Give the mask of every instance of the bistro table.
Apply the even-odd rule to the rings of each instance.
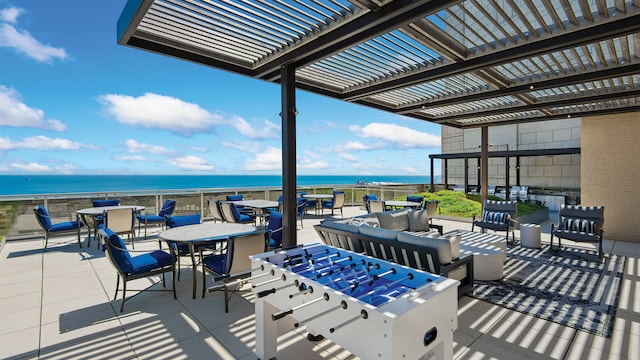
[[[280,203],[277,201],[258,199],[254,200],[230,201],[233,203],[240,206],[247,207],[258,210],[254,212],[256,213],[260,220],[260,225],[262,225],[264,220],[266,216],[265,209],[278,208]]]
[[[407,207],[416,208],[422,205],[421,204],[420,202],[406,201],[395,201],[391,200],[389,201],[384,201],[385,206],[388,206],[396,208],[397,207]]]
[[[188,245],[192,262],[193,269],[192,274],[193,296],[194,300],[196,296],[197,281],[195,253],[195,245],[208,242],[223,241],[227,240],[230,236],[238,236],[252,233],[257,230],[255,226],[251,225],[235,223],[206,223],[176,227],[161,232],[158,236],[159,239],[169,242],[179,243]]]
[[[321,208],[322,210],[322,200],[325,199],[331,199],[335,196],[334,195],[328,194],[302,194],[303,198],[309,199],[313,199],[317,200],[316,203],[315,209],[316,215]]]
[[[110,210],[131,208],[137,213],[145,209],[145,206],[133,205],[130,206],[123,205],[119,206],[92,207],[81,209],[76,211],[76,217],[79,222],[80,220],[87,225],[88,237],[87,246],[90,246],[91,234],[91,228],[87,221],[87,217],[91,217],[94,230],[94,238],[97,234],[98,223],[96,220],[97,217],[103,215],[105,211]]]

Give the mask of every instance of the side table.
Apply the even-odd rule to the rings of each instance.
[[[541,248],[541,226],[537,224],[520,224],[520,242],[523,247],[532,248]]]

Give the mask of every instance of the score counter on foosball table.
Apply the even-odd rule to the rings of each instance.
[[[251,256],[252,268],[251,282],[255,296],[256,336],[256,354],[263,360],[277,358],[278,322],[288,317],[294,327],[305,326],[310,335],[323,335],[362,359],[453,359],[453,332],[457,329],[458,281],[349,251],[319,244],[314,244],[283,250],[279,250]]]

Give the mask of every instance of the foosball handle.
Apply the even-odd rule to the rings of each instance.
[[[276,293],[276,289],[274,288],[266,290],[257,293],[256,296],[259,298],[275,293]]]
[[[279,312],[279,313],[272,314],[272,320],[275,321],[280,319],[288,315],[293,313],[293,310],[291,309],[288,310]]]

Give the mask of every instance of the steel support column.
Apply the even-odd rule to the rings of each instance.
[[[489,145],[488,140],[488,126],[481,126],[481,163],[480,167],[481,181],[480,180],[481,187],[480,191],[482,203],[483,206],[485,202],[488,198],[488,149]]]
[[[432,158],[430,158],[430,192],[434,192],[434,159]]]
[[[468,175],[469,177],[468,168],[468,159],[466,156],[464,159],[464,192],[466,195],[469,191],[469,184]]]
[[[282,173],[283,195],[283,222],[282,237],[283,241],[282,246],[285,247],[297,246],[296,219],[297,202],[296,197],[296,118],[297,112],[295,94],[295,66],[291,64],[281,68],[281,95],[282,141]]]

